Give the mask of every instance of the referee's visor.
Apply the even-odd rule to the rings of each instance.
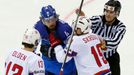
[[[107,10],[111,11],[115,11],[115,7],[106,5],[104,7],[104,11]]]

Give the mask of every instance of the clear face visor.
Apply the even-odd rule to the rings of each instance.
[[[115,11],[115,7],[106,5],[104,6],[104,10]]]

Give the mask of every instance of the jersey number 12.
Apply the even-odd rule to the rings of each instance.
[[[8,75],[8,73],[10,69],[15,72],[17,69],[17,73],[12,74],[14,75],[21,75],[23,68],[23,67],[17,64],[13,64],[13,66],[11,68],[12,62],[10,62],[7,64],[6,75]]]

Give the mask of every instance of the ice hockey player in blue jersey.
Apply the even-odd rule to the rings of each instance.
[[[56,12],[54,8],[50,5],[47,6],[43,7],[42,8],[40,13],[41,15],[40,20],[35,24],[34,28],[38,30],[41,36],[41,45],[40,52],[41,50],[43,61],[44,59],[45,69],[46,75],[59,75],[60,69],[62,64],[57,61],[55,55],[54,49],[53,48],[58,45],[61,44],[64,48],[65,46],[67,41],[72,32],[72,28],[68,25],[69,24],[59,19],[59,15]],[[76,70],[73,58],[72,60],[71,60],[67,63],[65,64],[64,68],[63,75],[76,75]],[[53,40],[57,40],[58,41],[53,41]],[[54,38],[55,36],[56,38],[56,39]]]

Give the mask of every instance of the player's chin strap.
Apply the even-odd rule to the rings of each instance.
[[[68,41],[69,43],[67,49],[67,50],[64,61],[61,67],[60,71],[60,75],[62,75],[63,71],[64,65],[66,62],[67,58],[67,54],[69,51],[71,43],[72,38],[73,39],[75,28],[76,28],[78,19],[80,15],[80,11],[81,11],[84,0],[81,0],[81,4],[80,5],[78,14],[75,22],[75,26],[74,27],[71,35]]]

